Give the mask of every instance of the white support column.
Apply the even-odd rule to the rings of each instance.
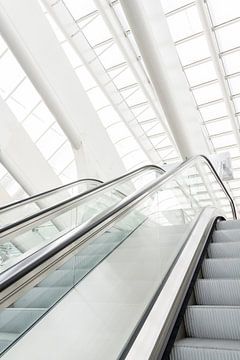
[[[209,149],[201,129],[201,121],[200,116],[196,108],[185,77],[182,70],[175,47],[170,35],[165,17],[159,1],[151,0],[146,1],[142,0],[120,0],[144,61],[150,77],[164,111],[174,138],[183,159],[200,153],[205,154],[209,154]]]
[[[92,151],[92,160],[100,165],[102,178],[107,178],[116,176],[124,172],[124,167],[113,145],[101,123],[88,97],[80,83],[70,63],[60,45],[38,2],[26,0],[17,1],[13,0],[0,0],[0,31],[8,44],[32,82],[59,123],[72,145],[76,149],[81,149],[82,142],[87,145],[86,153],[90,147]],[[85,175],[81,171],[81,178]]]

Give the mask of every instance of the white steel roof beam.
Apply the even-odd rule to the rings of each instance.
[[[149,74],[157,95],[164,111],[176,143],[183,158],[189,157],[198,153],[208,154],[210,150],[207,141],[204,136],[201,126],[201,119],[199,114],[195,107],[193,99],[189,91],[189,87],[178,58],[174,44],[171,38],[165,16],[160,3],[153,0],[146,1],[142,0],[120,0],[134,36]]]
[[[238,146],[240,147],[240,143],[239,128],[236,117],[235,116],[235,112],[233,104],[230,99],[230,93],[225,79],[225,75],[223,67],[220,61],[219,55],[219,51],[217,43],[213,33],[212,26],[206,6],[206,3],[201,0],[196,0],[196,3],[198,11],[204,32],[208,43],[209,49],[211,56],[215,69],[217,76],[218,81],[223,95],[223,100],[225,104],[227,111],[228,117],[229,117]]]

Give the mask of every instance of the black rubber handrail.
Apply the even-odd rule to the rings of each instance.
[[[0,228],[0,235],[3,236],[5,232],[9,231],[13,229],[18,226],[21,227],[28,223],[28,222],[33,220],[36,221],[44,216],[46,216],[55,210],[59,209],[59,208],[64,206],[69,205],[74,202],[82,199],[86,196],[97,193],[119,182],[119,181],[127,179],[138,174],[147,170],[152,170],[152,169],[156,170],[162,174],[166,172],[161,167],[154,165],[147,165],[142,167],[120,176],[116,178],[101,184],[97,187],[86,191],[82,193],[69,198],[51,206],[47,208],[39,210],[38,212],[28,215],[23,218],[12,223],[6,225]]]
[[[9,203],[3,206],[0,206],[0,212],[8,210],[34,201],[41,200],[41,198],[46,197],[52,194],[52,193],[59,192],[70,187],[72,187],[83,182],[95,182],[103,185],[103,181],[91,178],[87,178],[85,179],[80,179],[58,187],[50,189],[45,191],[17,201]]]
[[[30,272],[58,253],[69,245],[70,245],[89,232],[94,230],[98,226],[102,224],[110,218],[110,222],[114,221],[124,211],[128,210],[155,191],[162,185],[176,176],[180,172],[198,159],[203,159],[209,166],[230,202],[233,214],[233,218],[237,218],[237,214],[234,202],[212,164],[206,156],[199,155],[183,162],[182,164],[171,170],[166,174],[161,176],[159,179],[153,181],[148,185],[122,200],[120,203],[100,215],[93,217],[87,224],[76,229],[68,234],[64,235],[55,241],[45,246],[5,271],[0,276],[0,291],[4,290]]]

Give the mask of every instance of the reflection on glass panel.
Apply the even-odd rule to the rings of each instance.
[[[202,26],[198,14],[196,6],[193,6],[185,10],[179,12],[168,17],[167,19],[170,29],[171,34],[174,41],[177,41],[184,38],[202,31]]]
[[[205,63],[185,69],[185,73],[191,86],[193,86],[209,81],[217,79],[217,77],[215,69],[212,61],[207,61]]]
[[[217,103],[202,107],[201,109],[200,107],[200,111],[205,121],[212,119],[218,118],[223,116],[227,116],[227,112],[225,104],[223,101]]]
[[[203,35],[193,39],[191,39],[183,43],[177,45],[176,48],[177,50],[183,66],[205,58],[209,57],[210,55],[206,39]]]
[[[217,25],[230,20],[232,19],[240,16],[240,4],[239,0],[207,0],[207,5],[208,3],[211,12],[211,16],[213,20],[214,25]]]
[[[194,89],[192,90],[197,103],[199,104],[203,104],[208,102],[222,98],[222,94],[221,89],[218,83],[214,84],[212,84],[200,87],[201,88]]]
[[[239,34],[240,32],[240,21],[233,23],[223,27],[216,29],[216,33],[219,45],[221,51],[224,51],[240,46],[240,40],[238,36],[235,36],[235,34]]]

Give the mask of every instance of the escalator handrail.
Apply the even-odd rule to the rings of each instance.
[[[83,179],[79,179],[75,181],[65,184],[55,188],[50,189],[40,193],[38,193],[29,197],[24,198],[17,201],[12,202],[0,207],[0,212],[8,210],[34,201],[41,200],[41,198],[47,197],[49,195],[56,192],[56,193],[68,188],[76,185],[83,182],[95,182],[103,185],[103,181],[97,179],[91,178],[85,178]]]
[[[103,183],[97,187],[86,191],[80,194],[71,197],[47,208],[39,210],[38,212],[28,215],[23,218],[12,223],[6,225],[0,228],[0,235],[1,237],[10,231],[14,230],[14,228],[18,227],[22,227],[30,221],[36,221],[56,210],[66,206],[78,200],[80,200],[91,194],[92,195],[101,191],[115,184],[122,180],[130,178],[134,175],[136,175],[147,170],[151,170],[151,169],[159,171],[161,174],[166,172],[160,167],[156,165],[146,165],[111,180]]]
[[[56,243],[50,243],[45,246],[5,271],[0,276],[0,291],[4,290],[30,272],[70,245],[84,236],[102,226],[108,221],[108,225],[114,221],[124,212],[132,208],[143,199],[150,195],[166,182],[174,178],[180,172],[199,159],[203,159],[211,168],[217,180],[223,189],[229,199],[232,208],[233,218],[237,218],[237,213],[235,207],[234,202],[223,183],[210,161],[204,155],[199,155],[185,161],[181,164],[160,177],[159,179],[153,181],[148,185],[137,191],[125,198],[118,204],[101,214],[94,217],[84,224],[57,239]]]

